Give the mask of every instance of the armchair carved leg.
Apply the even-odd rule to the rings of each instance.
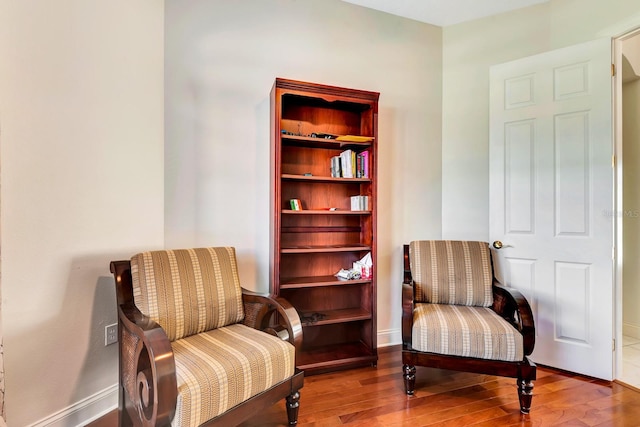
[[[288,419],[289,426],[296,426],[298,422],[299,403],[300,395],[298,391],[296,391],[290,395],[286,397],[286,407]]]
[[[520,379],[520,377],[517,381],[519,398],[520,408],[521,413],[525,414],[529,414],[533,395],[532,391],[534,386],[532,381],[528,379]]]
[[[416,367],[413,365],[404,364],[403,369],[404,375],[403,375],[405,386],[405,391],[407,395],[413,395],[415,389]]]

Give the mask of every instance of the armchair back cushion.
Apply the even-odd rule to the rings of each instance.
[[[424,240],[411,242],[409,249],[410,266],[414,283],[415,302],[441,304],[450,304],[485,307],[490,307],[493,303],[493,294],[492,290],[493,274],[489,247],[487,242],[463,241],[440,241]]]
[[[137,254],[131,258],[131,270],[134,301],[139,310],[161,326],[171,341],[239,322],[244,318],[242,295],[236,261],[235,249],[231,247],[205,248],[150,251]]]

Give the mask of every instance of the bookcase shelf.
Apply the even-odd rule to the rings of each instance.
[[[272,292],[288,300],[301,316],[303,327],[303,343],[297,350],[297,364],[308,375],[340,369],[377,364],[376,295],[376,253],[377,193],[378,93],[277,78],[271,91],[271,217],[270,284]],[[348,269],[370,252],[374,267],[371,279],[340,280],[334,275],[342,269]],[[348,136],[349,141],[322,138],[323,135]],[[291,200],[300,205],[301,210],[290,210]]]
[[[377,360],[377,351],[372,351],[370,345],[362,342],[347,342],[341,344],[320,346],[316,348],[306,348],[302,350],[297,359],[298,367],[306,372],[322,373],[355,366],[371,364],[375,364]]]
[[[375,138],[371,137],[372,141],[365,141],[361,142],[353,141],[338,141],[334,139],[326,139],[322,138],[292,135],[286,135],[284,134],[281,136],[283,145],[292,145],[306,147],[332,149],[340,148],[341,149],[345,149],[349,148],[358,149],[365,147],[371,146]]]
[[[348,286],[355,285],[370,284],[371,280],[360,279],[348,280],[340,280],[331,274],[330,276],[313,276],[286,278],[281,279],[280,289],[295,289],[316,287],[335,286]]]
[[[327,209],[321,210],[315,210],[308,209],[299,211],[289,210],[282,210],[281,214],[288,215],[371,215],[372,211],[359,211],[343,210],[339,210],[331,211]]]
[[[307,327],[316,326],[320,326],[338,323],[353,322],[370,319],[372,314],[361,308],[354,308],[352,309],[348,309],[332,310],[321,312],[300,313],[303,326]],[[307,318],[318,314],[322,317],[318,320],[306,320]]]
[[[289,254],[298,253],[300,254],[305,253],[317,253],[328,252],[332,253],[341,252],[355,252],[370,251],[372,247],[363,245],[349,246],[333,245],[335,246],[309,246],[287,247],[281,247],[281,253],[291,253]]]

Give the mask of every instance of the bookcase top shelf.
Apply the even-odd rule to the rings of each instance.
[[[356,102],[375,103],[376,107],[380,94],[379,92],[356,89],[294,80],[282,78],[276,78],[273,87],[283,90],[283,96],[296,96],[304,98],[309,98],[318,97],[326,102],[331,102],[349,100]]]
[[[312,181],[330,182],[345,183],[366,183],[371,182],[371,178],[346,178],[325,176],[309,175],[287,174],[282,174],[282,179],[285,180]]]

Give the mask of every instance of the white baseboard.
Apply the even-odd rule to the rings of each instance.
[[[30,427],[81,427],[103,416],[113,410],[117,408],[118,400],[118,385],[116,384],[82,400],[29,426]]]
[[[627,323],[623,323],[623,335],[638,339],[640,339],[640,326]]]
[[[389,329],[387,330],[379,330],[377,334],[377,342],[378,347],[385,347],[394,345],[398,345],[402,343],[402,337],[400,329]]]

